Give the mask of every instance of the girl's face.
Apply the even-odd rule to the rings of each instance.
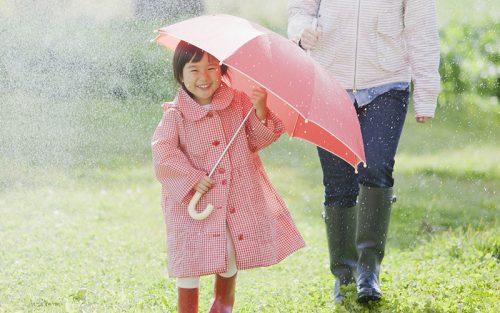
[[[202,105],[211,103],[213,95],[220,85],[221,81],[221,75],[219,62],[215,58],[209,57],[207,53],[205,53],[199,62],[189,62],[184,65],[182,76],[182,81],[187,90],[192,94],[194,99],[198,104]]]

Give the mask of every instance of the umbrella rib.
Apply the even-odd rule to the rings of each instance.
[[[297,125],[299,121],[300,114],[298,114],[293,127],[292,134],[291,132],[290,137],[294,137],[296,128],[297,128]]]
[[[330,132],[319,124],[315,122],[313,123],[317,125],[334,137],[352,152],[352,153],[361,161],[357,163],[364,163],[366,164],[360,156],[343,141],[334,134]],[[301,112],[297,110],[292,106],[287,101],[270,89],[266,88],[269,91],[275,96],[283,102],[288,104],[298,115],[305,119],[307,118],[301,113]],[[262,86],[265,86],[259,82],[233,66],[221,61],[221,63],[223,63],[230,68],[251,80],[256,82],[257,83]],[[298,118],[297,116],[296,124],[295,125],[297,124]],[[308,122],[313,122],[310,120],[308,120]],[[292,135],[289,136],[293,137]],[[294,128],[295,131],[295,126]]]

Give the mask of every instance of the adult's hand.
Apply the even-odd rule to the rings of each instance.
[[[429,119],[430,121],[431,117],[421,116],[420,117],[416,117],[416,121],[419,123],[426,123]]]
[[[302,48],[307,51],[309,50],[313,50],[315,47],[321,35],[321,31],[319,29],[310,27],[305,29],[304,29],[301,35],[300,41],[299,43]]]

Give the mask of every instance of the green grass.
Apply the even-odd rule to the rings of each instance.
[[[461,129],[440,118],[427,125],[417,125],[409,115],[397,160],[396,187],[398,202],[394,205],[386,255],[381,274],[385,298],[382,302],[369,308],[359,306],[355,301],[355,289],[348,288],[348,299],[343,306],[332,304],[331,291],[334,280],[328,269],[328,255],[321,216],[322,206],[321,173],[314,146],[284,137],[262,154],[271,179],[285,199],[308,246],[274,267],[243,271],[239,274],[237,292],[237,312],[498,312],[499,275],[499,167],[496,157],[500,152],[494,134],[477,140],[485,128],[498,128],[491,121],[472,129]],[[174,312],[176,300],[175,282],[165,277],[165,231],[159,204],[159,185],[155,180],[146,154],[141,160],[95,163],[77,166],[27,167],[22,170],[4,165],[2,190],[0,196],[0,238],[2,245],[0,256],[0,312]],[[206,310],[211,300],[212,277],[202,278],[200,313]],[[150,135],[143,129],[145,139]]]

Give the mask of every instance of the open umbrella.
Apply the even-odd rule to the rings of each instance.
[[[181,40],[201,48],[229,67],[231,80],[226,82],[229,86],[249,94],[254,86],[259,85],[268,90],[268,106],[283,122],[288,135],[306,140],[338,156],[356,168],[358,164],[365,161],[362,137],[356,113],[349,96],[336,79],[290,40],[264,27],[241,18],[229,15],[208,15],[193,18],[159,29],[159,35],[155,38],[156,42],[173,50]],[[211,212],[210,206],[202,213],[196,212],[195,207],[201,195],[197,193],[191,201],[189,208],[190,215],[196,219],[203,219]]]

